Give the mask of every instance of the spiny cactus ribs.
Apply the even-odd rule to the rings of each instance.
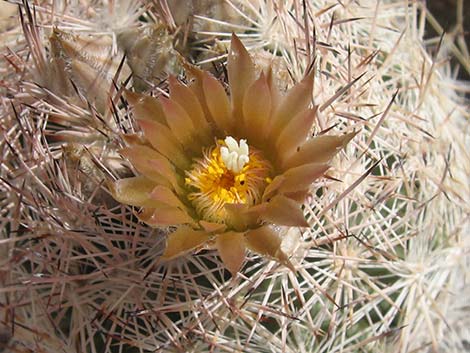
[[[469,89],[452,79],[455,69],[446,56],[454,56],[465,70],[470,66],[460,27],[444,36],[423,40],[427,25],[442,30],[422,2],[400,1],[253,0],[167,1],[124,0],[117,2],[22,1],[0,3],[0,136],[0,352],[463,352],[468,348],[469,242],[470,166],[469,111],[461,95]]]

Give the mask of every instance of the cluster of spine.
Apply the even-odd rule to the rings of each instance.
[[[133,0],[89,6],[56,2],[21,3],[12,19],[0,23],[2,27],[0,75],[0,351],[83,352],[464,352],[469,325],[464,299],[469,293],[470,154],[469,114],[459,94],[466,89],[452,79],[452,68],[445,57],[448,50],[459,59],[466,50],[445,36],[432,53],[427,52],[423,38],[428,16],[423,3],[404,1],[222,1],[191,1],[190,11],[176,1],[151,2]],[[303,210],[311,228],[304,230],[283,228],[284,249],[297,271],[293,271],[251,253],[240,274],[231,280],[219,259],[210,250],[186,256],[168,266],[160,263],[165,230],[154,230],[137,221],[134,209],[112,200],[106,182],[135,174],[117,152],[127,143],[122,136],[137,132],[137,125],[121,92],[126,88],[155,95],[166,94],[166,75],[182,73],[185,60],[210,69],[223,81],[227,46],[233,31],[243,40],[260,69],[272,62],[279,86],[289,88],[312,66],[316,71],[312,102],[319,107],[313,135],[353,125],[362,131],[334,161],[326,177],[314,185]],[[208,17],[205,5],[213,9]]]

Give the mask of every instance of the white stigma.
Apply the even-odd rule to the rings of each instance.
[[[245,139],[240,139],[239,145],[233,137],[229,136],[224,139],[226,146],[220,148],[221,157],[223,162],[227,168],[231,171],[235,173],[239,173],[243,168],[245,164],[249,162],[249,148],[247,144]]]

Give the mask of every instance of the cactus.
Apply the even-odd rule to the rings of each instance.
[[[469,71],[468,51],[457,32],[425,40],[426,27],[442,30],[422,2],[390,1],[289,1],[247,0],[202,2],[129,0],[120,2],[26,2],[17,5],[17,12],[0,19],[1,80],[0,137],[0,351],[21,352],[466,352],[469,323],[465,297],[470,295],[468,246],[470,189],[469,120],[468,103],[463,96],[469,89],[453,78],[454,65],[446,56],[454,56],[462,69]],[[190,83],[192,73],[205,69],[226,86],[226,63],[232,31],[240,38],[259,72],[270,66],[273,80],[285,93],[297,85],[308,71],[312,73],[312,103],[317,115],[310,136],[356,131],[355,137],[332,159],[329,170],[311,186],[301,209],[310,227],[275,226],[282,239],[280,249],[291,265],[287,266],[249,251],[240,269],[229,272],[211,244],[168,261],[162,259],[172,226],[154,228],[140,221],[139,208],[118,201],[111,184],[140,174],[120,153],[125,146],[144,143],[132,96],[168,96],[169,74]]]

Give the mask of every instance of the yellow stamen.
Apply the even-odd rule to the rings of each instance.
[[[271,172],[271,166],[255,148],[249,150],[245,140],[241,140],[239,146],[235,139],[229,137],[224,140],[218,140],[215,147],[206,151],[201,159],[194,162],[191,170],[187,172],[186,185],[190,187],[189,199],[193,204],[197,212],[206,220],[224,224],[227,219],[227,213],[224,206],[228,203],[236,203],[253,205],[259,201],[267,184],[266,180]],[[232,157],[226,157],[233,152]]]

